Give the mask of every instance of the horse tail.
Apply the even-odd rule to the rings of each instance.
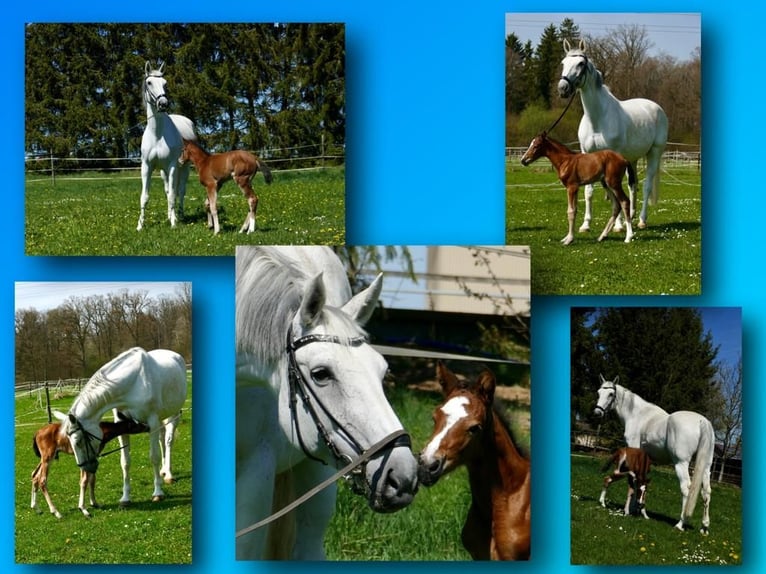
[[[630,187],[636,186],[637,180],[637,176],[635,166],[633,163],[629,162],[627,163],[628,183]]]
[[[700,491],[704,475],[709,472],[712,464],[714,452],[714,432],[711,423],[706,419],[699,421],[701,435],[697,450],[694,473],[692,478],[692,482],[686,504],[683,510],[683,516],[685,521],[689,520],[693,514]]]
[[[264,558],[268,560],[281,559],[290,559],[296,538],[296,523],[293,511],[275,521],[269,526],[265,549]],[[276,512],[290,503],[295,499],[295,488],[291,469],[276,475],[274,483],[274,491],[272,503],[272,512]]]
[[[258,168],[262,171],[264,178],[266,184],[271,184],[273,180],[272,172],[261,160],[257,160],[257,164]]]
[[[38,445],[37,440],[37,434],[35,434],[33,438],[33,442],[32,444],[33,450],[37,458],[41,458],[41,452]]]

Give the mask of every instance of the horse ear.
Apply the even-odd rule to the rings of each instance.
[[[64,421],[67,417],[67,415],[62,412],[57,410],[53,410],[52,413],[55,418],[60,421]]]
[[[322,271],[308,281],[304,289],[303,297],[299,311],[299,319],[303,327],[309,327],[314,325],[317,321],[325,305],[326,294]]]
[[[619,383],[619,375],[616,375],[612,382],[615,384],[615,385]]]
[[[158,60],[158,71],[160,75],[162,75],[164,70],[165,62],[161,60]]]
[[[568,39],[565,38],[563,41],[563,48],[565,53],[567,53],[570,51],[571,47],[569,42]]]
[[[375,279],[368,287],[353,297],[343,306],[342,310],[356,320],[360,325],[364,325],[371,317],[376,307],[382,288],[382,272]]]
[[[454,389],[459,386],[459,382],[455,374],[447,368],[443,361],[437,361],[436,372],[437,379],[442,389],[444,396],[448,396],[452,391]]]
[[[477,383],[477,389],[485,404],[491,404],[494,400],[494,396],[496,385],[496,379],[493,372],[486,368],[479,376]]]
[[[149,61],[147,60],[145,64],[145,75],[148,76],[151,71],[151,65]]]
[[[586,48],[586,45],[584,39],[580,38],[579,43],[578,49],[584,52]]]
[[[603,374],[600,373],[599,375],[601,383],[602,384],[603,384],[607,381],[606,380],[603,375]]]

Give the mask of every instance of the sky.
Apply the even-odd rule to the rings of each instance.
[[[505,31],[506,35],[513,31],[523,44],[530,40],[533,46],[537,45],[544,29],[551,24],[558,26],[564,18],[571,18],[583,33],[595,36],[602,36],[621,25],[639,25],[645,28],[648,38],[653,45],[649,51],[649,56],[656,56],[662,53],[669,55],[680,61],[689,60],[691,53],[701,44],[701,17],[700,13],[580,13],[514,13],[506,14]]]
[[[55,308],[72,296],[79,297],[85,297],[97,295],[105,295],[118,293],[126,289],[131,292],[140,291],[147,291],[149,296],[156,299],[161,295],[176,296],[176,289],[181,283],[175,282],[70,282],[15,282],[15,310],[34,308],[39,311],[45,311]]]
[[[710,332],[715,346],[719,346],[717,360],[734,367],[742,356],[742,324],[741,309],[730,307],[701,307],[699,309],[705,330]]]

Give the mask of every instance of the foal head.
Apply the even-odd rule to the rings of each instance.
[[[419,480],[428,487],[435,484],[442,475],[480,455],[482,451],[482,437],[485,431],[492,433],[492,407],[496,383],[495,378],[491,371],[485,370],[473,384],[461,383],[456,376],[440,362],[437,365],[437,377],[445,397],[444,403],[435,409],[433,414],[434,428],[432,435],[420,456],[419,465]]]
[[[528,148],[521,158],[521,163],[523,166],[527,166],[541,157],[545,156],[548,146],[549,141],[547,138],[547,133],[544,131],[533,138]]]

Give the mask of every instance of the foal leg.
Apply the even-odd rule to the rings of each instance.
[[[584,191],[585,203],[585,212],[583,222],[579,229],[579,232],[586,232],[590,231],[590,225],[592,213],[593,184],[587,184]]]
[[[247,178],[235,178],[245,196],[248,204],[249,211],[240,230],[240,233],[247,232],[248,234],[253,232],[255,229],[256,220],[255,220],[258,202],[258,198],[253,189],[251,183],[251,177]]]
[[[80,485],[79,500],[78,507],[85,517],[91,518],[91,515],[87,509],[85,505],[85,493],[89,483],[89,473],[81,469],[80,474]]]
[[[612,204],[612,212],[608,220],[604,229],[598,239],[599,242],[606,238],[613,228],[615,223],[616,218],[620,210],[620,206],[618,202],[614,191],[610,188],[604,183],[603,185],[609,194]]]
[[[567,212],[568,224],[568,234],[560,241],[564,245],[570,245],[574,239],[574,225],[577,209],[577,194],[579,187],[577,184],[567,186],[568,206]]]
[[[219,187],[215,183],[207,185],[207,193],[208,197],[206,203],[208,214],[208,228],[212,228],[214,230],[214,234],[217,235],[220,230],[217,209],[217,195]]]

